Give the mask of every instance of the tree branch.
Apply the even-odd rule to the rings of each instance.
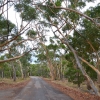
[[[25,53],[19,56],[18,56],[11,58],[10,58],[6,60],[0,60],[0,64],[1,63],[12,61],[18,59],[27,54],[33,50],[36,50],[38,48],[34,48]]]

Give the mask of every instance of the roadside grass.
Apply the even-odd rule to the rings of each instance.
[[[82,92],[89,92],[87,88],[86,82],[84,82],[80,85],[80,89],[78,86],[78,85],[71,82],[67,82],[69,81],[67,79],[59,80],[53,80],[53,81],[49,78],[44,78],[47,80],[49,80],[53,82],[57,84],[59,84],[63,86],[73,88],[78,90]],[[99,91],[100,91],[100,87],[98,83],[95,82],[95,84]]]
[[[13,79],[9,78],[0,78],[0,83],[13,84],[23,83],[24,82],[30,80],[29,76],[28,78],[23,79],[21,78],[17,78],[15,82],[14,83]]]

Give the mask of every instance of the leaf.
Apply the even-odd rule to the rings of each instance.
[[[36,33],[34,30],[29,30],[27,33],[28,36],[33,37],[37,34]]]
[[[36,19],[36,13],[35,9],[29,6],[26,6],[25,4],[24,10],[21,14],[20,16],[22,17],[24,21],[30,21]]]

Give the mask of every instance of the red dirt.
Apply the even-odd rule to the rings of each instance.
[[[18,83],[11,84],[3,82],[0,82],[0,91],[1,95],[0,96],[0,100],[14,100],[14,96],[15,98],[22,90],[27,84],[30,80],[26,80]],[[5,94],[6,92],[6,96]]]
[[[74,99],[75,100],[100,100],[100,97],[95,95],[92,95],[88,93],[84,93],[78,90],[79,89],[74,89],[70,87],[67,87],[66,85],[66,87],[59,84],[55,83],[50,80],[45,79],[43,79],[54,87],[60,90],[64,93],[68,95]]]
[[[26,86],[24,85],[28,85],[26,84],[31,80],[26,80],[28,81],[19,82],[21,83],[9,84],[4,82],[0,82],[0,90],[3,90],[13,88],[20,88]]]

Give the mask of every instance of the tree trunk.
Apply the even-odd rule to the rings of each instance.
[[[2,70],[1,75],[2,78],[4,78],[4,70]]]
[[[23,69],[22,65],[20,60],[17,60],[19,64],[21,73],[22,80],[24,78]]]
[[[97,65],[96,65],[98,70],[100,71],[100,58],[98,56],[97,61]],[[100,74],[97,74],[97,82],[100,83]]]
[[[100,62],[98,60],[96,66],[96,67],[92,65],[84,59],[80,57],[78,58],[85,63],[94,70],[97,74],[97,82],[100,83]]]
[[[56,78],[54,72],[53,66],[49,60],[48,64],[50,69],[50,75],[52,80],[55,80]]]
[[[61,80],[63,77],[63,69],[62,60],[62,56],[61,58],[61,65],[60,63],[61,67],[61,72],[60,75],[61,73],[60,78]]]
[[[9,74],[11,79],[11,69],[9,69]]]
[[[13,81],[16,81],[16,70],[13,64]]]
[[[24,72],[24,78],[28,77],[27,76],[26,74],[26,70],[25,68],[23,74]]]
[[[100,74],[97,74],[97,81],[100,85]]]
[[[42,46],[44,49],[46,53],[47,62],[49,67],[50,72],[50,76],[52,80],[55,80],[56,78],[56,76],[54,72],[54,69],[51,59],[50,60],[48,53],[49,55],[48,50],[42,41],[41,42]],[[40,36],[40,35],[39,34],[39,36]]]
[[[79,71],[77,74],[78,86],[80,89],[80,76]]]
[[[71,45],[69,45],[68,40],[65,39],[60,41],[63,41],[61,42],[67,45],[74,55],[75,59],[79,69],[80,69],[82,73],[89,83],[89,84],[95,93],[96,95],[100,96],[98,89],[97,89],[92,80],[88,75],[82,66],[78,57],[78,56],[75,51]]]

